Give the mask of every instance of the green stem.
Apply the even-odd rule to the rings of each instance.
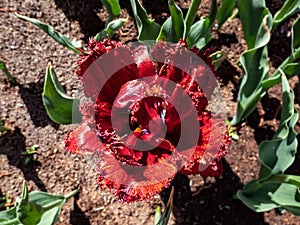
[[[51,204],[42,208],[46,211],[50,210],[55,207],[60,206],[62,204],[61,201],[62,200],[59,200],[55,201]],[[72,197],[79,192],[77,191],[79,190],[75,190],[73,191],[63,197],[67,200]]]
[[[239,12],[238,8],[235,8],[232,13],[232,14],[228,19],[228,21],[230,21],[234,19],[235,17],[236,19],[236,15],[237,16]]]
[[[182,39],[186,40],[187,37],[190,29],[194,21],[198,10],[202,0],[192,0],[192,1],[188,10],[185,20],[186,27],[185,32],[183,36],[184,38]]]
[[[15,219],[7,220],[9,221],[0,222],[0,225],[15,225],[20,224],[20,220],[19,222],[18,218],[13,218]]]
[[[74,190],[68,194],[64,196],[66,200],[67,199],[68,199],[74,196],[78,193],[78,190]]]

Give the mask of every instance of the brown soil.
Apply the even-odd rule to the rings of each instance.
[[[58,194],[65,194],[77,188],[80,190],[79,194],[64,205],[58,224],[86,225],[91,224],[153,224],[153,217],[156,206],[162,204],[168,196],[169,188],[149,202],[140,202],[129,204],[119,204],[109,190],[100,190],[97,186],[97,176],[83,157],[68,154],[64,150],[63,139],[67,131],[72,129],[72,125],[64,126],[53,123],[48,117],[42,103],[41,96],[46,65],[50,62],[54,65],[59,78],[69,95],[74,95],[79,85],[75,75],[77,55],[62,47],[37,28],[16,18],[14,11],[40,20],[50,24],[62,33],[72,38],[81,39],[84,45],[89,38],[103,28],[107,16],[99,0],[84,1],[80,0],[65,1],[61,0],[26,0],[22,1],[6,0],[0,2],[0,59],[5,61],[10,72],[18,80],[18,85],[11,85],[2,73],[0,79],[0,116],[10,131],[0,135],[0,192],[9,195],[13,202],[20,193],[23,180],[27,180],[30,190],[40,190]],[[275,210],[265,213],[254,213],[239,201],[232,199],[233,194],[247,182],[257,177],[260,164],[257,153],[258,145],[261,141],[271,138],[278,125],[278,113],[281,103],[280,86],[271,90],[248,119],[236,128],[240,139],[231,145],[228,154],[223,161],[225,172],[222,177],[204,180],[197,176],[178,175],[173,182],[175,188],[174,209],[170,224],[182,225],[193,224],[212,225],[216,224],[233,225],[255,224],[260,225],[293,225],[300,224],[300,219],[290,213],[280,214]],[[245,46],[240,20],[236,18],[224,24],[219,32],[214,34],[214,39],[210,44],[229,52],[227,59],[218,70],[220,84],[226,98],[228,117],[232,118],[235,112],[237,92],[240,82],[241,72],[237,65],[237,61]],[[291,22],[286,22],[276,30],[270,44],[270,58],[271,72],[289,53],[290,34],[289,29]],[[136,39],[137,34],[132,17],[129,1],[121,1],[122,17],[129,17],[129,23],[114,38],[124,42]],[[163,6],[159,7],[151,1],[143,0],[152,17],[161,23],[168,15],[167,1],[160,1]],[[37,160],[26,165],[21,153],[34,144],[39,144]],[[296,102],[299,110],[300,83],[296,76],[291,82],[296,95]],[[288,172],[300,175],[300,157],[298,153],[296,161]],[[274,12],[279,9],[283,0],[267,1],[268,6]],[[205,0],[199,14],[208,13],[209,3]],[[189,1],[181,0],[180,5],[186,13]],[[299,133],[299,121],[296,128]]]

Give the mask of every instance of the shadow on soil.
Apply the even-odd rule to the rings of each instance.
[[[264,218],[262,213],[256,213],[252,211],[244,205],[238,200],[233,200],[232,197],[237,191],[243,187],[243,185],[236,174],[234,174],[229,165],[224,159],[223,164],[225,171],[222,178],[216,178],[216,183],[204,184],[200,191],[195,194],[191,193],[189,184],[189,180],[187,176],[179,173],[175,178],[172,183],[174,187],[174,204],[173,213],[176,219],[176,225],[195,224],[207,225],[218,224],[243,225],[250,225],[254,224],[259,225],[268,225],[268,223],[264,222]],[[170,187],[161,193],[161,196],[166,204],[170,191]]]
[[[91,0],[87,1],[77,0],[55,0],[55,3],[58,8],[62,9],[62,10],[69,21],[78,21],[79,24],[82,32],[85,36],[84,41],[87,42],[90,37],[93,36],[99,32],[104,28],[105,23],[101,20],[97,14],[98,13],[99,13],[102,8],[102,4],[100,0]]]
[[[39,178],[37,173],[37,169],[40,165],[41,164],[37,161],[31,161],[26,165],[24,162],[25,158],[22,154],[26,149],[25,141],[25,137],[21,132],[19,128],[15,128],[15,130],[13,131],[9,131],[2,136],[0,138],[0,154],[6,155],[10,165],[14,166],[21,170],[25,178],[25,180],[32,180],[41,191],[47,191],[44,183]]]
[[[74,200],[73,211],[71,212],[70,219],[70,224],[73,225],[90,225],[89,219],[88,219],[79,207],[77,203],[77,202],[79,199],[79,195],[78,193],[74,196]]]
[[[19,93],[22,99],[26,106],[33,124],[37,127],[45,127],[49,124],[50,125],[57,130],[59,127],[59,125],[53,122],[48,116],[45,108],[42,101],[43,83],[30,83],[25,85],[19,84]]]

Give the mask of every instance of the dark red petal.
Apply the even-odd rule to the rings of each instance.
[[[198,174],[204,173],[205,170],[213,172],[214,171],[222,171],[220,170],[216,170],[217,167],[214,167],[219,160],[227,153],[228,146],[231,142],[231,138],[229,137],[227,127],[224,121],[217,117],[213,116],[209,113],[204,113],[200,118],[201,126],[200,124],[201,137],[199,140],[198,145],[195,149],[189,163],[188,163],[182,168],[180,172],[187,174]]]

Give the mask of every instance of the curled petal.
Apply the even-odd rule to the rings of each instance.
[[[70,152],[74,154],[87,155],[91,155],[95,154],[95,152],[104,150],[104,147],[99,138],[96,134],[95,130],[89,126],[90,125],[86,122],[81,123],[76,129],[68,133],[65,139],[65,149]]]
[[[120,202],[130,202],[142,200],[148,200],[154,195],[158,193],[170,185],[170,182],[173,178],[176,173],[176,168],[172,166],[172,164],[166,162],[162,162],[154,166],[146,167],[135,167],[120,163],[114,157],[108,156],[104,158],[104,162],[99,162],[97,169],[99,175],[98,182],[101,188],[109,188],[113,190],[115,195],[117,196]],[[160,174],[163,170],[165,175]]]

